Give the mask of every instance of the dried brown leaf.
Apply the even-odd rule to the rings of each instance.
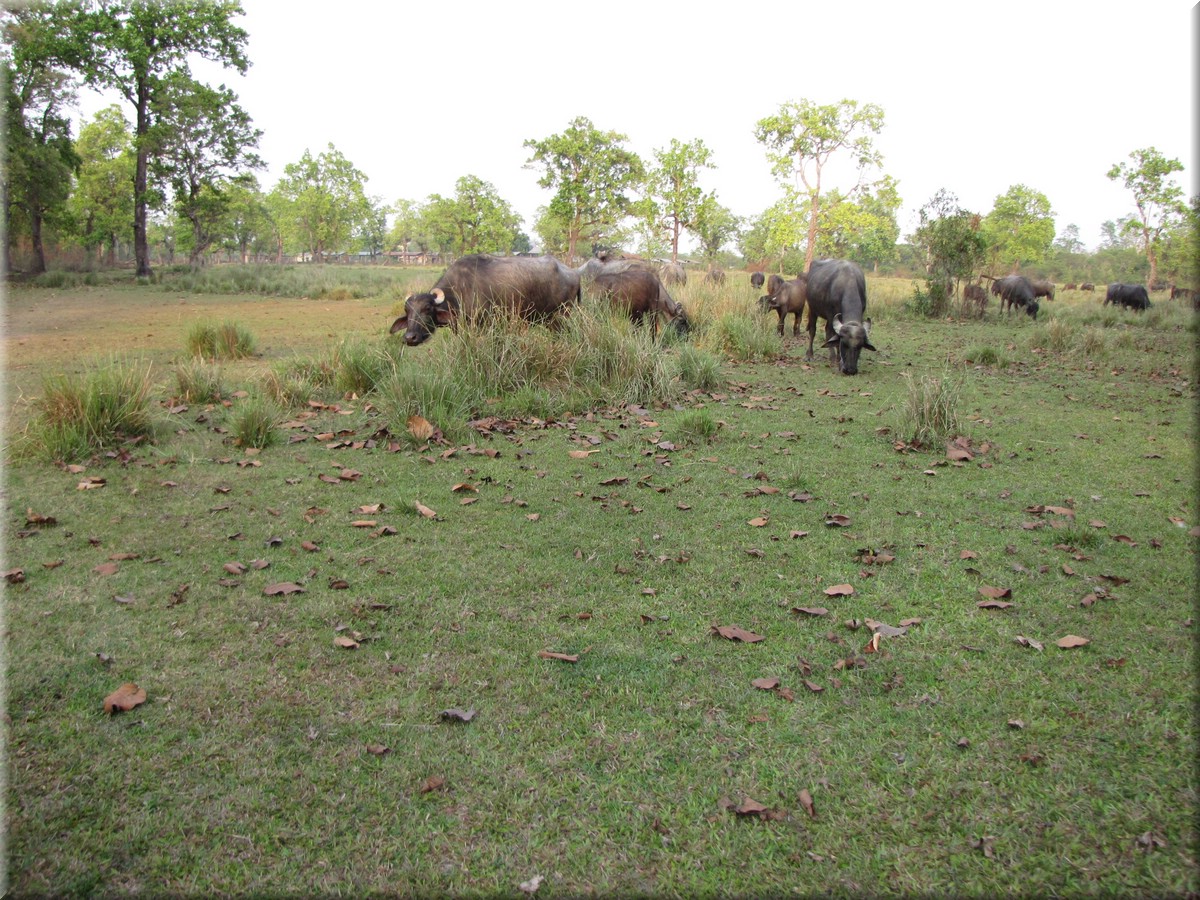
[[[295,593],[304,593],[304,588],[297,584],[292,582],[283,582],[270,585],[264,588],[263,593],[268,596],[285,595]]]
[[[802,614],[815,617],[826,616],[830,610],[822,607],[793,607],[790,611],[796,614]]]
[[[799,803],[811,819],[816,819],[816,813],[812,797],[810,793],[807,789],[801,789],[798,796]]]
[[[752,680],[752,685],[756,688],[762,690],[774,690],[779,686],[780,680],[778,677],[765,677]]]
[[[1005,599],[1011,597],[1012,593],[1011,588],[1003,588],[988,586],[981,586],[977,591],[982,595],[990,599]]]
[[[743,629],[737,626],[712,626],[712,633],[716,634],[726,639],[750,643],[762,641],[765,637]]]
[[[111,715],[117,712],[130,710],[145,702],[147,698],[147,694],[145,690],[138,687],[135,683],[130,682],[124,684],[104,698],[103,705],[105,713]]]
[[[824,593],[829,596],[848,596],[854,594],[854,589],[852,585],[848,584],[838,584],[825,589]]]
[[[1060,648],[1067,649],[1082,647],[1090,644],[1090,639],[1075,635],[1068,634],[1056,641],[1056,645]]]
[[[577,663],[580,658],[578,654],[568,654],[557,652],[543,650],[538,653],[539,658],[558,660],[571,663]]]

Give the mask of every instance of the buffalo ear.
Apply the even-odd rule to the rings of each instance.
[[[435,320],[439,326],[447,326],[452,324],[454,320],[454,315],[452,311],[443,304],[435,306]]]
[[[864,348],[873,351],[878,352],[876,348],[871,344],[869,340],[865,340],[863,346]]]
[[[821,344],[822,348],[835,346],[840,346],[840,336],[836,334],[829,338],[822,346]]]
[[[406,315],[396,319],[390,329],[390,334],[395,334],[401,331],[405,331],[407,329],[408,321],[407,313]]]

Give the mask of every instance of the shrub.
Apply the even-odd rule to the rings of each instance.
[[[333,354],[332,365],[334,372],[333,383],[339,391],[362,396],[374,390],[395,369],[396,359],[389,351],[389,344],[373,345],[360,341],[348,341],[339,345]]]
[[[939,378],[922,375],[919,380],[908,373],[902,373],[907,382],[907,399],[902,415],[901,434],[906,435],[909,443],[923,447],[935,447],[960,433],[960,423],[958,409],[960,387],[947,376]]]
[[[60,375],[45,380],[43,396],[35,403],[36,413],[25,438],[34,454],[47,458],[65,461],[78,461],[93,452],[112,448],[131,439],[153,436],[154,426],[151,403],[152,386],[149,365],[114,360],[109,365],[81,375]]]
[[[990,345],[973,345],[965,351],[964,358],[968,364],[999,367],[1003,368],[1008,364],[1008,360],[998,351]]]
[[[713,323],[706,336],[706,342],[722,354],[739,361],[767,360],[777,358],[782,350],[782,340],[775,329],[763,318],[754,317],[750,312],[721,314]]]
[[[1078,348],[1084,355],[1090,357],[1104,354],[1107,349],[1107,336],[1103,328],[1088,327],[1083,332],[1079,341]]]
[[[454,441],[464,441],[468,433],[467,425],[472,413],[472,400],[467,389],[461,382],[430,366],[402,365],[378,386],[376,403],[392,434],[401,437],[408,435],[407,422],[412,415],[420,415],[442,431],[447,438]],[[415,443],[421,442],[410,435],[410,439]]]
[[[189,328],[186,340],[187,351],[192,355],[201,358],[220,359],[241,359],[253,354],[255,347],[255,341],[252,334],[240,324],[227,321],[218,324],[209,322],[195,322]]]
[[[1058,318],[1051,318],[1045,328],[1047,343],[1050,349],[1056,352],[1064,352],[1072,347],[1074,336],[1074,327],[1068,322]]]
[[[266,398],[251,398],[242,402],[235,408],[230,421],[232,435],[237,446],[261,449],[276,443],[280,436],[276,428],[279,418],[279,410]]]
[[[678,415],[675,424],[675,430],[684,442],[693,443],[709,443],[714,439],[720,428],[720,424],[708,409],[702,408],[684,411]]]
[[[676,358],[676,366],[680,380],[684,386],[691,390],[710,391],[720,386],[722,374],[722,362],[720,358],[705,350],[689,345],[683,345],[678,350]]]
[[[199,360],[194,360],[176,365],[175,374],[178,398],[187,402],[198,403],[215,402],[221,398],[223,391],[220,368],[216,365]]]

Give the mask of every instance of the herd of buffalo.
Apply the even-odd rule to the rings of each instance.
[[[469,321],[492,309],[504,309],[531,320],[546,320],[580,302],[584,285],[594,294],[607,298],[637,325],[648,324],[656,335],[660,319],[677,334],[686,335],[690,326],[685,309],[669,295],[667,284],[686,283],[686,271],[676,263],[655,265],[640,259],[596,257],[574,269],[551,257],[502,257],[478,254],[461,257],[449,266],[430,291],[407,296],[403,313],[391,326],[392,335],[403,331],[406,344],[414,347],[429,339],[438,327],[454,326],[461,317]],[[860,351],[877,349],[870,343],[871,319],[864,316],[867,301],[864,272],[854,262],[834,259],[815,260],[808,271],[791,280],[754,271],[750,285],[767,290],[759,301],[763,312],[776,311],[781,337],[788,314],[793,315],[793,336],[799,337],[802,313],[808,308],[808,343],[806,358],[812,360],[817,320],[825,320],[825,346],[830,350],[830,363],[847,375],[857,374]],[[999,298],[1002,312],[1018,307],[1036,319],[1040,298],[1054,299],[1055,287],[1052,282],[1011,275],[992,280],[991,293]],[[1108,284],[1104,302],[1140,311],[1150,308],[1148,292],[1142,284]],[[981,284],[969,284],[963,287],[963,299],[985,307],[989,296]],[[1196,292],[1171,286],[1171,299],[1196,300]],[[722,285],[725,273],[713,267],[704,277],[707,284]],[[1065,289],[1094,290],[1094,284],[1066,285]]]

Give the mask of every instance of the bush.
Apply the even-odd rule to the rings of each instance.
[[[689,443],[709,443],[714,439],[720,428],[720,424],[708,409],[701,408],[682,412],[677,418],[675,424],[675,429],[682,441]]]
[[[945,284],[938,282],[927,284],[927,290],[923,290],[914,283],[911,298],[905,305],[905,309],[910,313],[916,316],[935,318],[943,317],[949,312],[951,300],[950,293]]]
[[[460,442],[466,440],[468,433],[467,423],[472,415],[472,399],[466,387],[459,381],[431,367],[410,364],[400,366],[378,387],[375,405],[380,410],[391,433],[399,438],[407,435],[413,444],[424,442],[408,434],[407,423],[411,416],[420,415],[442,431],[449,440]]]
[[[910,444],[930,448],[941,444],[960,433],[960,423],[958,409],[960,387],[947,376],[936,378],[922,375],[918,380],[908,373],[902,373],[908,384],[907,400],[902,415],[901,433]]]
[[[240,324],[228,321],[220,323],[202,322],[193,323],[189,328],[186,340],[187,351],[193,356],[214,359],[240,359],[253,355],[255,347],[255,341],[252,334]]]
[[[680,379],[684,386],[691,390],[710,391],[720,386],[722,375],[722,362],[719,357],[702,349],[688,345],[684,345],[679,348],[676,358],[676,366]]]
[[[782,351],[782,340],[775,328],[763,318],[754,316],[751,312],[727,312],[715,319],[706,336],[706,343],[719,352],[737,361],[754,361],[776,359]]]
[[[372,345],[361,341],[350,341],[340,344],[333,354],[332,365],[334,371],[333,384],[340,392],[362,396],[372,391],[395,370],[396,358],[390,350],[396,342]]]
[[[35,402],[36,414],[26,435],[29,448],[36,456],[67,462],[79,461],[94,452],[110,449],[132,439],[153,436],[155,424],[152,413],[151,398],[153,386],[148,365],[114,360],[107,366],[82,375],[61,375],[45,380],[43,397]]]

